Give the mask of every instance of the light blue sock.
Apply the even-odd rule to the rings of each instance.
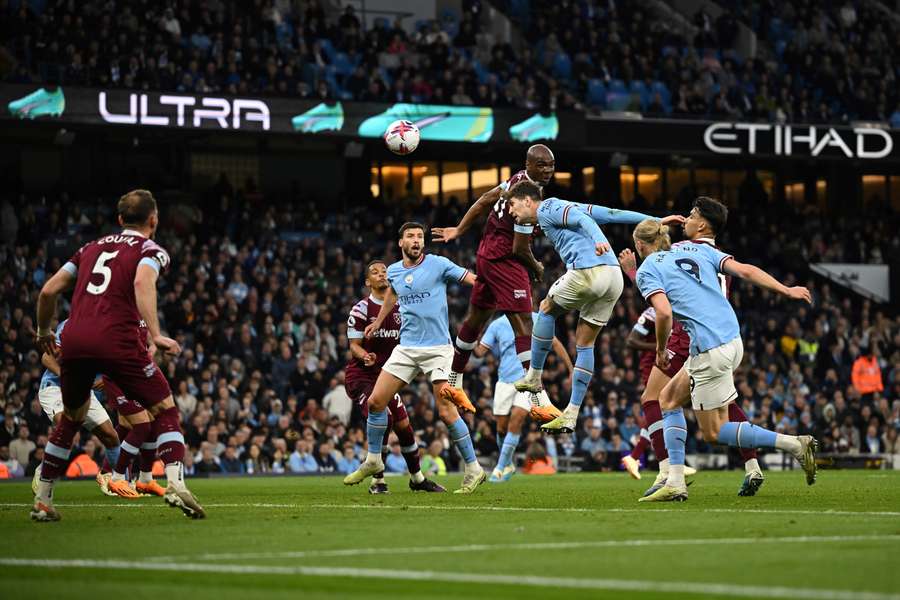
[[[533,326],[531,353],[531,368],[538,370],[542,370],[551,347],[555,329],[555,320],[553,316],[541,312],[539,312]]]
[[[449,426],[449,431],[451,440],[457,447],[466,463],[469,464],[476,462],[475,450],[469,432],[468,428],[461,416],[456,421]]]
[[[496,469],[502,470],[511,463],[515,449],[516,449],[520,440],[520,434],[515,434],[511,432],[507,432],[502,445],[502,448]]]
[[[584,347],[576,346],[576,360],[572,376],[572,382],[570,400],[569,405],[580,408],[592,377],[594,368],[594,347]]]
[[[721,426],[718,436],[718,442],[721,444],[747,449],[760,448],[776,448],[776,443],[777,433],[771,431],[760,427],[748,422],[728,422]]]
[[[370,407],[367,423],[368,452],[372,454],[381,454],[383,446],[383,439],[388,423],[388,414],[386,410],[379,412],[375,412]]]
[[[496,439],[497,437],[497,442],[498,452],[502,452],[506,434],[503,435],[502,436],[498,430],[497,434]]]
[[[120,454],[120,446],[117,446],[110,448],[105,449],[105,455],[108,462],[111,470],[115,468]]]
[[[668,452],[670,465],[685,465],[685,449],[687,433],[687,425],[682,408],[677,409],[663,412],[664,439],[666,448]]]

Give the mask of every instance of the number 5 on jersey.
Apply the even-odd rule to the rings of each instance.
[[[89,282],[85,290],[94,295],[99,295],[104,293],[110,284],[112,273],[110,268],[105,264],[118,255],[119,251],[113,252],[102,252],[98,257],[91,272],[101,275],[103,279],[99,286]]]

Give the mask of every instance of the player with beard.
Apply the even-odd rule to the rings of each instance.
[[[381,369],[400,340],[401,315],[397,305],[368,339],[365,335],[366,326],[376,320],[389,288],[386,263],[381,260],[373,260],[366,267],[365,283],[370,292],[368,296],[355,304],[347,320],[347,335],[352,356],[345,368],[345,383],[348,395],[359,405],[364,417],[368,418],[368,398],[371,394]],[[386,460],[388,435],[392,428],[397,436],[410,476],[409,486],[412,491],[441,492],[446,491],[443,487],[424,477],[420,468],[418,448],[406,409],[399,395],[395,394],[388,404],[388,426],[383,437],[382,461]],[[383,471],[375,474],[369,490],[371,494],[389,493]]]

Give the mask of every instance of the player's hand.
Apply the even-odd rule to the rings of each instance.
[[[381,327],[381,322],[375,321],[367,326],[364,331],[364,337],[367,339],[371,339],[374,335],[375,331]]]
[[[432,240],[435,242],[447,243],[458,238],[459,235],[457,227],[447,227],[443,228],[432,228]]]
[[[787,287],[784,293],[785,296],[791,299],[804,301],[812,305],[812,299],[810,291],[805,287],[801,286]]]
[[[365,354],[367,355],[363,357],[363,363],[365,367],[370,367],[374,365],[378,356],[374,353],[369,353]]]
[[[636,259],[634,253],[629,249],[623,249],[618,256],[619,263],[624,272],[636,271]]]
[[[541,282],[543,279],[545,270],[543,265],[540,263],[536,263],[535,269],[531,274],[531,278],[533,282]]]
[[[668,225],[675,224],[681,225],[685,222],[686,218],[680,215],[669,215],[661,219],[661,223],[664,225]]]
[[[663,349],[662,351],[657,350],[655,363],[658,368],[665,371],[669,368],[670,364],[670,358],[667,349]]]
[[[103,391],[104,387],[103,377],[97,377],[94,382],[93,386],[92,386],[94,390],[101,391]]]
[[[55,357],[59,356],[59,348],[56,343],[55,334],[51,331],[48,333],[41,334],[39,329],[35,337],[35,344],[41,351]]]
[[[611,247],[609,243],[601,242],[595,243],[595,255],[600,256],[611,250]]]
[[[167,355],[172,356],[176,356],[181,353],[181,348],[177,341],[162,335],[158,335],[152,340],[155,345]]]

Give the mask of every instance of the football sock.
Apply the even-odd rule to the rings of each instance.
[[[386,443],[384,443],[381,452],[381,457],[382,465],[386,464],[388,453],[388,447]],[[384,477],[384,469],[374,475],[374,479],[383,481]]]
[[[118,481],[124,479],[132,462],[139,454],[140,448],[150,435],[152,427],[150,422],[133,424],[131,429],[126,436],[121,442],[121,451],[115,466],[113,474],[113,479]]]
[[[106,448],[104,452],[105,456],[104,465],[113,465],[117,464],[120,453],[120,446],[116,446],[112,448]],[[102,469],[101,468],[101,472],[109,472]]]
[[[74,437],[81,426],[80,422],[76,423],[63,414],[58,425],[54,427],[46,445],[41,475],[41,480],[52,481],[63,475],[68,464],[69,458]]]
[[[516,449],[520,440],[520,434],[509,432],[507,432],[504,438],[500,455],[496,468],[501,471],[511,463],[515,449]]]
[[[517,357],[526,371],[529,369],[531,362],[531,336],[516,336],[514,339],[514,343]]]
[[[154,421],[152,431],[156,439],[158,456],[165,463],[165,471],[168,484],[179,490],[184,488],[182,463],[184,456],[185,448],[184,437],[180,429],[178,409],[174,406],[160,412]]]
[[[468,428],[462,417],[460,417],[449,426],[449,431],[451,440],[456,446],[466,463],[468,464],[476,462],[475,451]]]
[[[737,423],[729,422],[723,424],[720,429],[718,435],[718,441],[720,444],[742,448],[774,448],[776,444],[776,439],[778,434],[747,422],[743,422]]]
[[[746,414],[736,402],[731,402],[728,407],[729,411],[729,422],[744,422],[748,421]],[[746,465],[747,461],[752,461],[756,462],[758,455],[756,448],[745,448],[741,447],[739,451]],[[755,470],[759,470],[757,462]]]
[[[650,445],[650,441],[646,430],[642,428],[641,433],[639,440],[631,452],[630,455],[633,459],[638,460],[642,457],[648,445]]]
[[[421,482],[414,476],[418,473],[421,476],[419,455],[414,433],[410,424],[406,428],[396,433],[401,447],[401,451],[407,466],[407,470],[416,482]]]
[[[661,462],[668,459],[668,454],[664,437],[662,417],[661,409],[658,400],[652,400],[643,404],[642,407],[651,441],[652,447],[657,460]]]
[[[546,358],[551,348],[555,329],[555,320],[553,316],[538,311],[538,315],[534,323],[531,344],[531,366],[529,369],[529,375],[533,377],[539,377],[542,373],[545,364]]]
[[[469,360],[470,356],[476,345],[479,330],[471,325],[465,320],[460,327],[456,338],[454,342],[454,355],[451,368],[453,372],[460,374],[464,372]]]
[[[687,431],[687,425],[682,408],[662,412],[665,443],[668,452],[669,460],[669,471],[667,485],[674,487],[681,487],[685,485],[684,476],[685,450]]]
[[[376,412],[370,406],[367,422],[368,455],[366,460],[370,462],[376,462],[384,447],[383,438],[388,425],[388,415],[386,409]]]
[[[579,409],[582,403],[593,375],[594,365],[594,346],[584,347],[577,346],[577,351],[576,360],[572,375],[571,393],[569,405],[576,408],[575,413]]]
[[[157,441],[146,441],[141,445],[140,450],[139,463],[140,481],[143,483],[149,483],[152,479],[152,473],[153,467],[156,457]]]
[[[497,444],[498,450],[498,457],[500,452],[502,452],[503,448],[504,440],[506,432],[502,432],[497,428],[496,437]]]

